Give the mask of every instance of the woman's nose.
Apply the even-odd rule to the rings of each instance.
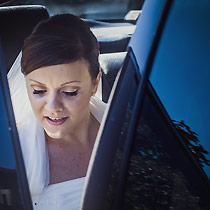
[[[45,109],[51,112],[53,112],[62,111],[63,109],[62,103],[60,98],[59,98],[58,94],[54,93],[48,95],[50,96],[48,97],[45,105]]]

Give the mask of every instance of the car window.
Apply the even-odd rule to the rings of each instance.
[[[126,184],[123,202],[123,209],[204,209],[208,209],[210,206],[210,200],[209,202],[210,192],[209,183],[202,172],[192,160],[185,145],[180,142],[174,131],[170,121],[164,113],[164,109],[151,88],[146,90],[146,95],[144,99],[142,111],[136,127],[134,141],[129,162]]]
[[[0,50],[0,134],[1,132],[0,141],[0,209],[7,210],[28,210],[32,209],[31,201],[24,168],[23,163],[20,147],[18,140],[18,136],[16,128],[10,99],[5,67],[3,64],[1,49]]]
[[[20,196],[18,192],[18,188],[17,177],[16,167],[14,153],[10,136],[9,137],[7,117],[5,112],[5,108],[3,103],[4,99],[2,96],[3,96],[2,90],[0,87],[0,117],[1,115],[0,122],[1,137],[0,156],[0,207],[3,208],[8,208],[17,204],[20,200]],[[12,198],[17,196],[17,200],[15,203]],[[21,203],[20,202],[19,205],[19,209],[21,205]]]
[[[151,73],[150,80],[161,101],[177,128],[181,131],[185,131],[185,137],[189,137],[185,142],[189,147],[205,172],[210,178],[210,131],[209,127],[210,121],[210,99],[209,95],[210,83],[209,84],[210,74],[209,68],[210,64],[210,28],[208,28],[210,16],[210,2],[206,0],[202,1],[196,0],[177,1],[174,2],[161,38]]]

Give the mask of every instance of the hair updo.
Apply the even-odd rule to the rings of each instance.
[[[21,68],[22,73],[26,75],[35,70],[39,68],[54,65],[63,64],[67,64],[81,59],[85,59],[89,64],[89,72],[92,79],[96,78],[99,71],[99,64],[98,60],[99,52],[99,47],[96,38],[91,31],[88,24],[83,21],[79,18],[73,15],[69,14],[62,14],[53,16],[44,21],[40,22],[34,29],[31,35],[25,39],[24,44],[22,51]]]

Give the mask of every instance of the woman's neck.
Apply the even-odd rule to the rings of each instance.
[[[89,113],[85,119],[72,131],[74,132],[71,132],[67,135],[62,138],[58,139],[56,139],[52,138],[45,133],[45,137],[48,142],[49,140],[51,144],[52,143],[65,146],[66,145],[74,145],[79,144],[82,146],[93,145],[95,141],[100,124],[99,123],[94,116],[90,113]]]
[[[100,124],[91,113],[89,119],[89,124],[83,124],[79,126],[81,130],[79,134],[79,130],[75,131],[74,135],[70,136],[68,140],[58,139],[51,139],[48,137],[46,138],[47,142],[48,154],[49,158],[50,178],[50,184],[58,183],[61,182],[81,177],[86,176],[87,170],[95,141]],[[84,131],[85,128],[85,133]]]

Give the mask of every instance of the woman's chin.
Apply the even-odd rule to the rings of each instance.
[[[58,132],[53,132],[45,130],[45,131],[48,137],[49,135],[50,138],[57,139],[61,139],[64,135],[62,133],[57,131]]]

